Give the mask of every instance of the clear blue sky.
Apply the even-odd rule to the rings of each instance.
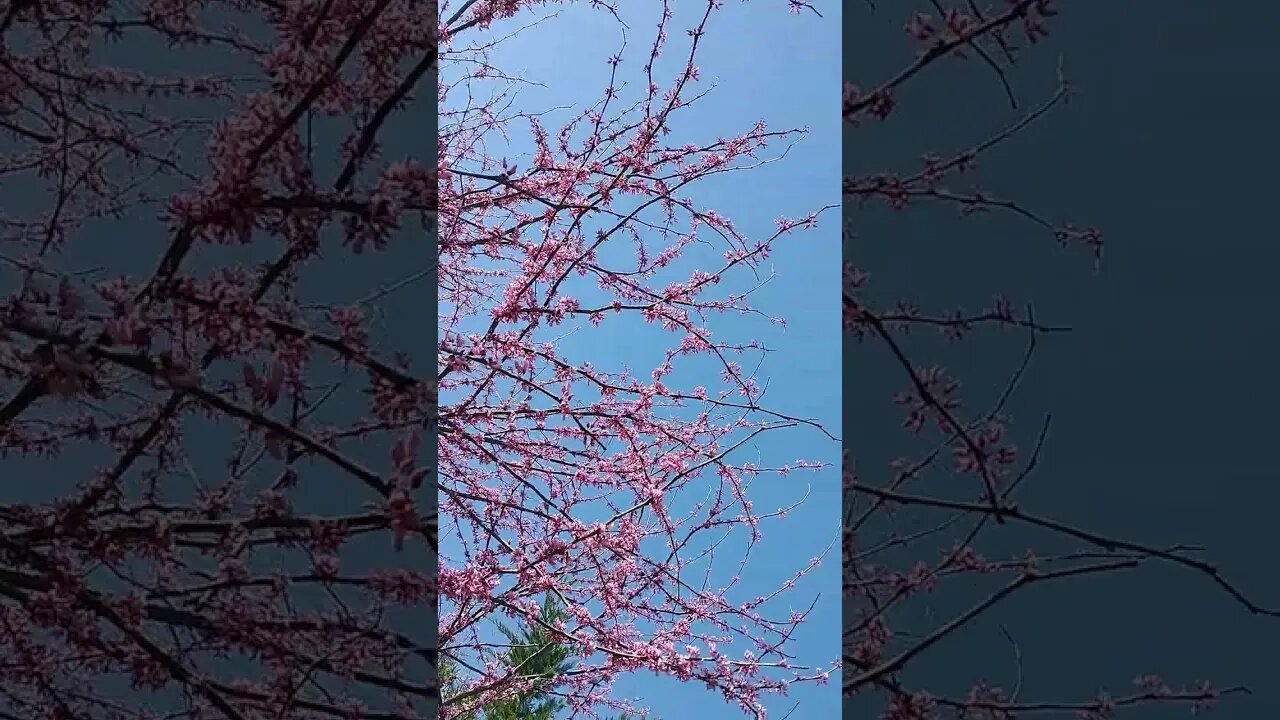
[[[783,160],[743,173],[710,180],[687,194],[731,219],[747,237],[767,237],[774,232],[773,220],[839,202],[840,21],[838,3],[820,18],[812,14],[791,15],[782,2],[728,3],[714,15],[696,61],[706,88],[715,77],[717,89],[674,122],[670,143],[705,141],[739,132],[761,119],[773,129],[810,128]],[[785,330],[756,317],[722,316],[712,327],[719,338],[759,339],[774,350],[761,365],[758,377],[768,381],[767,405],[781,412],[815,419],[840,436],[840,335],[836,295],[840,264],[838,212],[828,211],[818,229],[784,239],[769,260],[777,277],[755,296],[755,307],[789,320]],[[753,552],[747,576],[732,598],[741,601],[768,592],[839,538],[839,444],[812,430],[784,430],[743,449],[739,460],[777,466],[800,458],[831,463],[830,471],[761,477],[750,489],[756,512],[765,512],[809,498],[784,520],[764,525],[765,540]],[[616,20],[576,4],[542,25],[518,33],[494,51],[494,65],[518,77],[543,84],[521,89],[516,108],[539,111],[591,102],[609,77],[605,59],[617,52],[621,36]],[[792,648],[798,663],[826,667],[839,657],[839,549],[833,546],[822,566],[772,607],[771,617],[806,609],[817,596],[818,602]],[[625,366],[646,374],[667,344],[655,345],[636,324],[607,322],[598,328],[587,327],[560,340],[560,350],[604,369]],[[703,688],[645,675],[619,680],[615,695],[635,698],[665,720],[694,716],[703,720],[740,719],[743,713]],[[657,3],[624,3],[623,18],[630,27],[621,75],[628,83],[623,100],[644,88],[642,69],[660,9]],[[797,685],[788,697],[769,700],[770,718],[781,718],[798,703],[792,718],[836,717],[839,712],[839,678],[834,676],[828,686]],[[684,1],[676,5],[660,86],[687,54],[687,34],[706,5]],[[518,162],[529,149],[528,135],[515,131],[511,148],[495,152]],[[684,384],[720,387],[719,375],[692,370],[680,376]],[[506,34],[529,22],[528,16],[493,26],[492,35]],[[546,127],[553,132],[570,111],[546,115]],[[765,158],[785,149],[777,145]]]

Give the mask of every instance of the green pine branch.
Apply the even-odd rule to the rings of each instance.
[[[545,629],[568,617],[556,599],[548,594],[544,601],[540,616],[540,623],[532,623],[518,629],[499,624],[498,629],[508,640],[511,646],[505,656],[505,664],[516,672],[519,678],[533,681],[527,690],[459,717],[458,720],[555,720],[556,713],[568,706],[564,699],[553,695],[555,678],[571,669],[569,661],[572,653],[561,638],[554,637]],[[446,696],[456,691],[461,681],[456,667],[444,660],[440,667],[440,676],[443,692]],[[616,720],[632,720],[625,713]]]

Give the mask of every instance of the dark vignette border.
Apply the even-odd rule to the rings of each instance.
[[[867,111],[857,131],[845,125],[845,220],[856,234],[844,239],[845,260],[867,272],[865,299],[888,313],[900,290],[921,300],[922,312],[947,311],[949,302],[984,303],[992,291],[1009,291],[1011,317],[1023,330],[970,360],[998,364],[1006,377],[984,376],[964,389],[999,395],[1014,370],[1013,425],[1022,456],[1012,475],[1021,485],[1017,505],[969,486],[964,510],[1002,526],[992,534],[1011,537],[992,552],[1026,550],[1024,529],[1035,525],[1117,567],[1100,581],[1023,581],[1045,588],[995,599],[1010,632],[990,622],[982,634],[948,637],[920,653],[926,674],[910,676],[917,687],[937,692],[938,717],[954,717],[941,701],[982,672],[1007,689],[1027,685],[1022,702],[1044,701],[1043,712],[1019,717],[1104,717],[1114,702],[1117,717],[1177,717],[1213,701],[1231,718],[1273,718],[1278,709],[1271,644],[1280,585],[1265,568],[1273,562],[1267,530],[1274,524],[1273,464],[1261,448],[1273,443],[1274,380],[1275,343],[1258,332],[1274,326],[1275,290],[1260,268],[1274,265],[1274,251],[1258,240],[1272,226],[1272,186],[1255,168],[1272,165],[1277,63],[1264,27],[1278,19],[1273,8],[1245,17],[1216,15],[1194,2],[1149,5],[1056,2],[1038,43],[1006,73],[972,51],[967,62],[928,62],[890,95],[872,91],[917,61],[903,26],[917,10],[938,15],[938,2],[855,1],[845,17],[845,78],[862,89],[844,91],[844,107]],[[860,487],[846,487],[846,500],[892,482],[883,464],[863,461],[891,450],[884,428],[892,394],[911,389],[909,378],[886,374],[896,359],[890,348],[846,334],[844,347],[846,452],[857,459]],[[934,197],[987,213],[961,219],[953,212],[895,214],[855,202],[857,197],[910,201],[911,188],[850,183],[849,176],[881,170],[913,171],[922,151],[953,152],[993,138],[1028,117],[1016,141],[979,163],[978,179],[1000,195]],[[846,698],[844,717],[879,718],[885,702]],[[1023,244],[995,263],[974,247],[1012,238]],[[1101,235],[1070,220],[1095,222],[1108,236],[1101,274],[1092,274]],[[1049,2],[994,2],[982,24],[1019,5],[1037,12]],[[999,590],[945,602],[974,609]],[[1002,288],[983,280],[1016,272],[1025,276]],[[861,674],[846,646],[844,682]],[[845,312],[861,307],[846,278]],[[1020,16],[1010,35],[1028,47]],[[844,637],[855,608],[846,592]],[[1034,356],[1023,368],[1020,358],[1034,340]],[[897,151],[898,166],[876,164]],[[863,317],[863,330],[875,336],[879,328]],[[1031,224],[1003,223],[1009,213]]]

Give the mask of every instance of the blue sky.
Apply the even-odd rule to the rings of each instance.
[[[820,18],[810,13],[793,15],[779,2],[731,3],[714,15],[696,61],[706,88],[714,77],[717,87],[673,125],[672,144],[730,136],[763,119],[773,129],[804,127],[809,129],[779,162],[704,182],[687,194],[733,220],[743,234],[754,239],[774,234],[773,220],[839,203],[839,148],[840,22],[838,6]],[[776,276],[755,295],[755,307],[788,320],[785,330],[755,316],[718,318],[712,327],[719,338],[758,339],[773,349],[760,366],[759,377],[769,382],[765,405],[782,412],[816,420],[840,436],[840,354],[836,290],[840,270],[839,215],[829,210],[817,229],[783,239],[769,261]],[[783,520],[764,525],[764,541],[753,552],[745,580],[732,597],[741,601],[770,591],[837,539],[839,524],[839,444],[813,430],[784,430],[743,449],[738,459],[778,466],[801,458],[833,464],[829,471],[760,477],[750,489],[756,512],[766,512],[808,498]],[[521,88],[515,107],[531,111],[580,106],[605,86],[609,69],[604,60],[618,51],[622,33],[615,19],[576,4],[544,23],[515,34],[493,51],[494,65],[515,76],[539,83]],[[773,616],[807,608],[817,598],[809,623],[797,634],[792,650],[799,664],[825,666],[839,657],[839,556],[833,546],[822,566],[771,608]],[[558,342],[562,352],[611,369],[627,366],[646,374],[665,345],[650,343],[642,329],[626,323],[609,323],[567,334]],[[707,720],[742,718],[741,711],[701,687],[635,675],[617,682],[616,695],[634,698],[665,720],[689,716],[691,710]],[[621,73],[624,99],[644,86],[641,73],[660,7],[657,3],[633,3],[622,11],[630,30]],[[834,717],[839,711],[838,677],[825,686],[796,686],[788,697],[769,700],[770,717],[780,718],[798,704],[792,717]],[[658,73],[678,67],[687,53],[687,30],[706,7],[701,3],[679,3],[669,33],[671,41]],[[720,387],[719,375],[692,366],[679,376],[682,384]],[[517,162],[529,148],[528,137],[516,129],[510,147],[498,152]],[[526,14],[489,31],[497,37],[529,23]],[[544,115],[546,127],[553,132],[571,110]],[[778,155],[786,146],[774,146],[763,157]]]

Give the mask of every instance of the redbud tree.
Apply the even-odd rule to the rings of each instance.
[[[958,148],[931,150],[897,168],[875,168],[856,158],[846,163],[842,190],[846,217],[843,304],[847,367],[863,368],[874,355],[894,369],[902,384],[882,396],[868,395],[863,382],[848,400],[858,418],[882,418],[875,403],[893,407],[908,450],[885,466],[858,461],[882,452],[851,436],[844,460],[843,560],[845,615],[842,687],[848,704],[889,720],[923,720],[949,717],[990,720],[1037,716],[1106,720],[1138,705],[1181,705],[1200,712],[1243,687],[1218,688],[1205,681],[1169,680],[1139,671],[1133,685],[1082,698],[1027,697],[1023,691],[1020,640],[988,622],[978,642],[1009,649],[1009,662],[995,669],[974,662],[953,670],[947,680],[970,685],[968,693],[939,690],[939,674],[920,671],[921,664],[1026,594],[1166,563],[1204,577],[1249,613],[1277,615],[1253,601],[1193,547],[1160,545],[1106,534],[1018,502],[1051,439],[1050,415],[1014,425],[1008,409],[1044,336],[1065,330],[1034,314],[1028,299],[998,298],[977,310],[922,307],[912,298],[897,298],[878,288],[873,247],[897,241],[866,229],[869,212],[918,213],[950,208],[965,216],[1005,214],[1026,224],[1028,243],[1039,238],[1101,261],[1102,237],[1097,229],[1064,223],[1001,193],[981,166],[993,150],[1006,148],[1070,100],[1072,90],[1059,63],[1056,81],[1036,103],[1026,104],[1015,80],[1015,63],[1038,51],[1053,25],[1057,4],[1046,0],[1005,0],[994,3],[954,2],[868,3],[872,11],[861,21],[884,33],[901,33],[910,50],[899,70],[877,78],[857,67],[846,73],[842,110],[846,144],[873,133],[893,132],[894,123],[923,104],[921,79],[945,71],[952,82],[989,83],[963,95],[973,103],[938,121],[959,124],[972,113],[991,118],[990,98],[1006,103],[1008,120]],[[1024,340],[1006,380],[992,387],[965,385],[941,364],[956,356],[932,340],[939,332],[969,356],[995,346],[1001,331]],[[1078,679],[1098,686],[1112,681],[1076,667]],[[1075,622],[1069,606],[1055,606],[1054,624]],[[1011,538],[1030,538],[1040,544],[1010,552]],[[959,610],[936,611],[947,598],[966,598]],[[989,362],[1000,362],[1001,354],[986,353]]]
[[[537,627],[571,654],[548,686],[574,718],[644,713],[611,689],[620,675],[646,673],[706,686],[710,696],[751,717],[765,717],[764,699],[798,682],[825,681],[836,666],[832,657],[798,661],[789,651],[791,636],[806,614],[774,603],[817,563],[798,559],[792,581],[755,597],[742,591],[751,546],[770,541],[765,525],[778,514],[753,509],[749,484],[823,466],[825,458],[758,458],[749,448],[761,434],[792,428],[820,434],[824,430],[764,398],[765,382],[754,371],[765,348],[756,340],[718,332],[717,319],[738,314],[770,320],[750,304],[754,285],[767,281],[769,253],[779,244],[816,225],[823,208],[750,232],[706,203],[699,189],[715,176],[734,175],[778,158],[804,134],[798,129],[774,129],[755,118],[724,118],[710,138],[687,118],[714,87],[701,73],[750,72],[742,67],[699,68],[698,55],[722,15],[738,11],[734,3],[697,1],[636,3],[454,2],[441,5],[439,113],[439,498],[442,521],[439,642],[446,674],[442,717],[467,718],[546,679],[524,673],[508,637],[492,632],[496,622]],[[569,34],[554,35],[557,11],[597,12],[621,33],[617,54],[595,58],[606,79],[556,114],[520,94],[535,83],[565,84],[578,75],[526,77],[502,45],[511,35],[547,29],[544,42],[564,44],[565,66],[582,61]],[[636,348],[566,348],[571,334],[587,337],[611,327],[637,327],[660,345],[655,365],[635,368],[620,355]],[[789,7],[808,21],[823,21],[814,9],[793,1]],[[562,610],[552,623],[542,617],[548,598]],[[778,22],[792,21],[787,5],[779,3]],[[719,378],[708,388],[688,378]]]
[[[431,304],[428,228],[437,204],[433,149],[416,135],[438,54],[432,5],[414,0],[15,1],[0,3],[0,484],[0,718],[418,719],[436,714],[433,647],[435,522],[421,437],[435,415],[435,392],[416,308]]]

